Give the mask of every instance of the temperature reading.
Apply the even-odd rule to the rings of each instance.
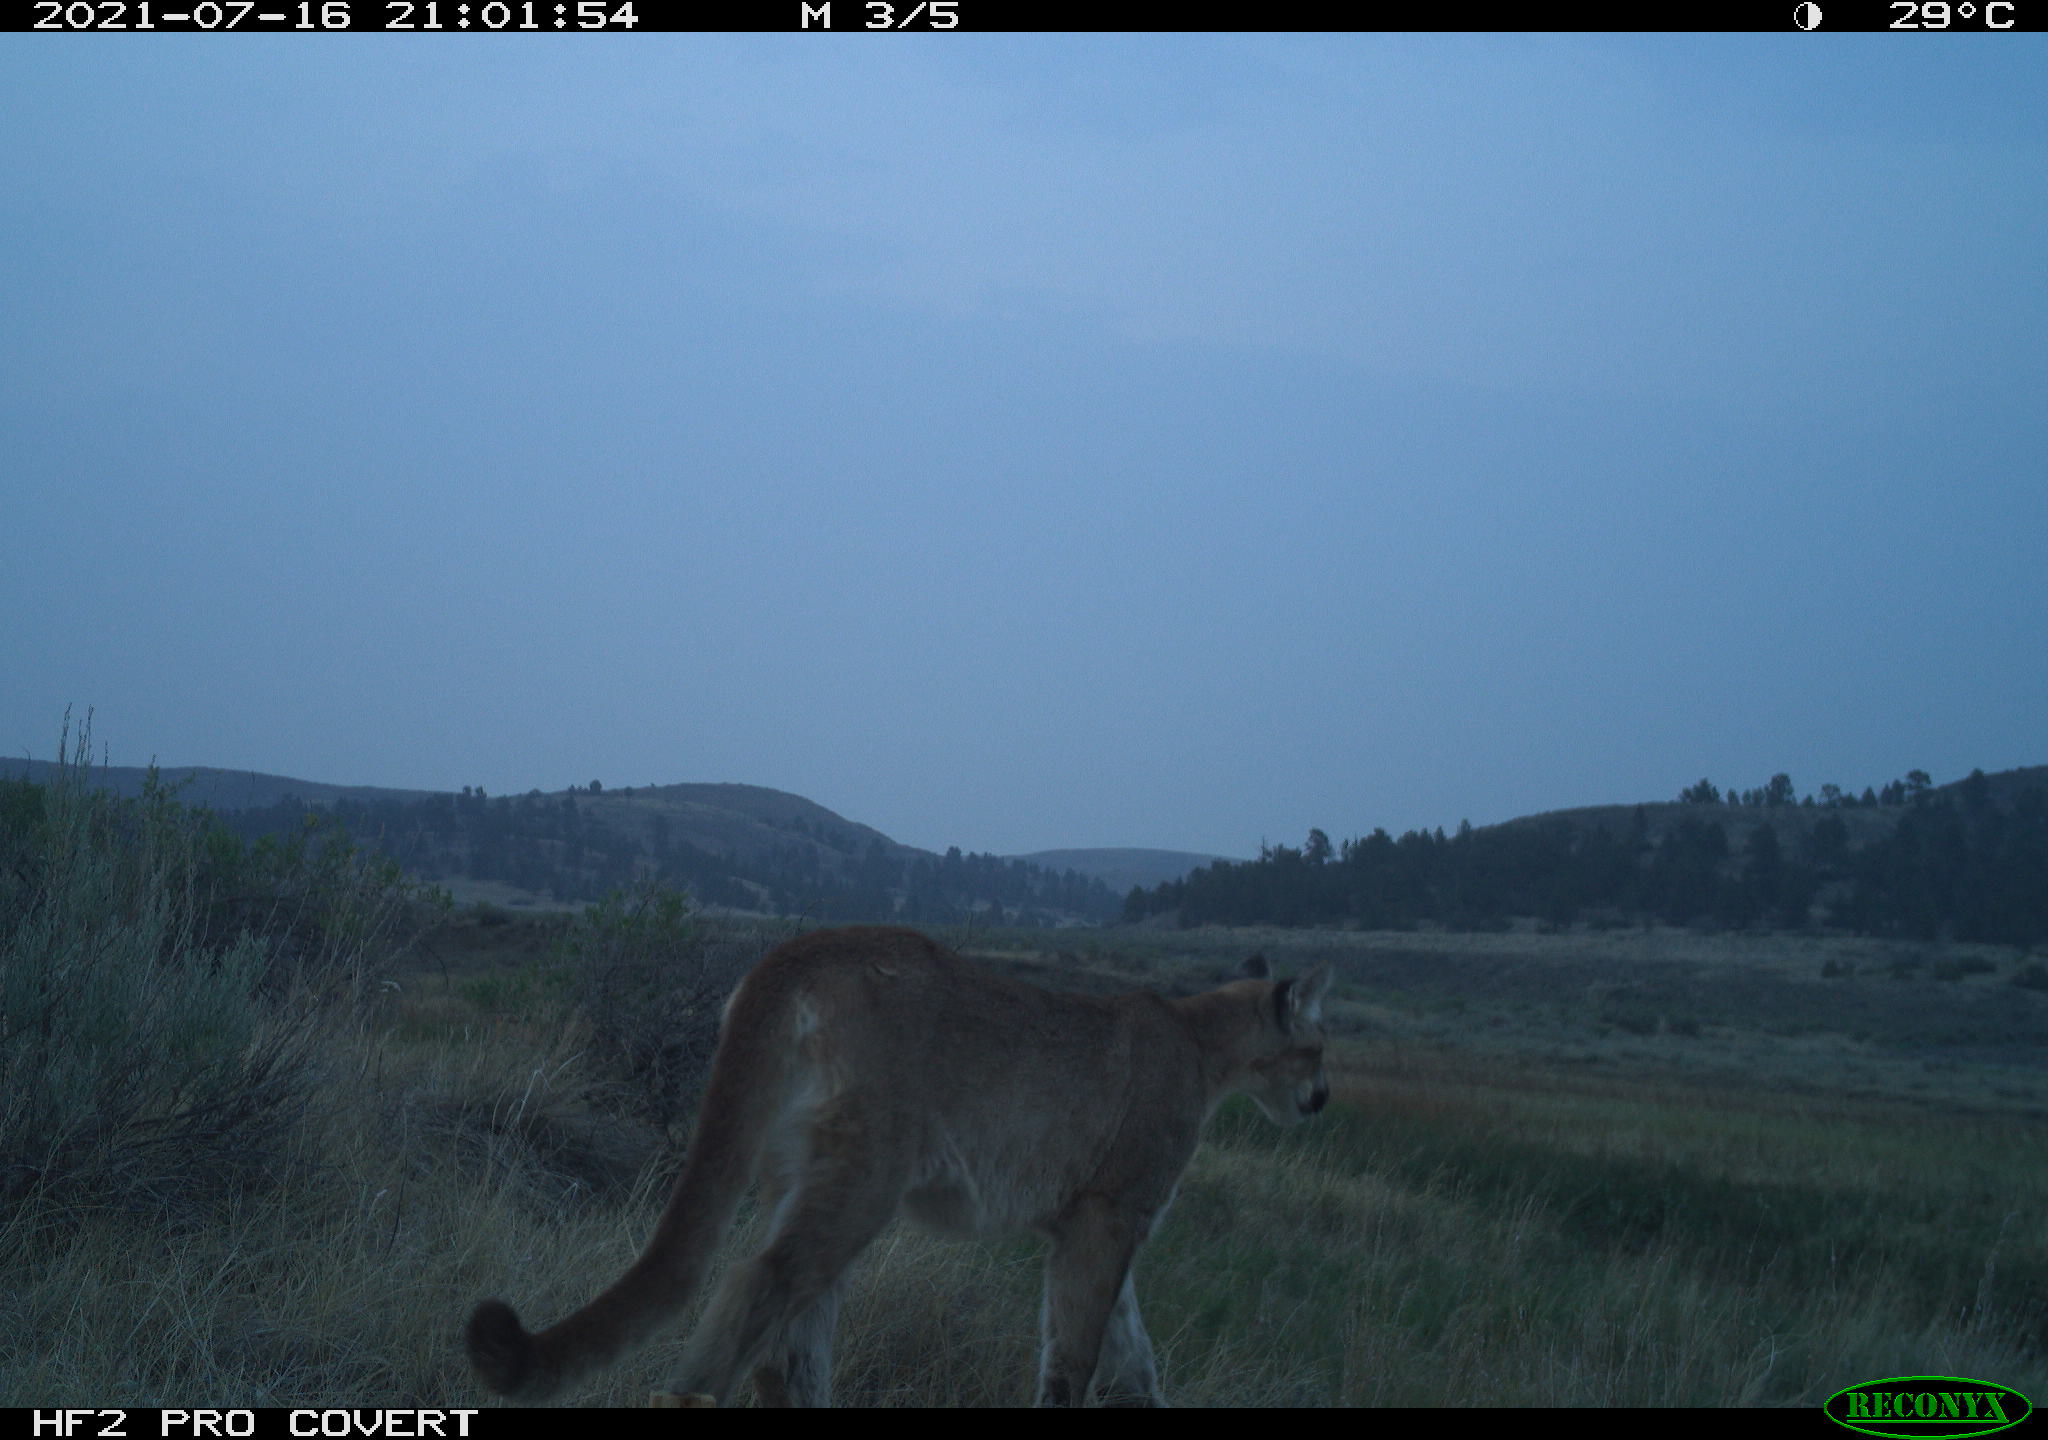
[[[1959,0],[1954,5],[1945,0],[1893,0],[1890,9],[1905,12],[1892,22],[1888,28],[1899,29],[1945,30],[1957,24],[1977,21],[1980,15],[1983,26],[1988,29],[2011,29],[2015,24],[2015,0],[1987,0],[1981,5],[1975,0]]]

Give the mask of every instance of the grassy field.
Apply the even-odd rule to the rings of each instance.
[[[2048,994],[2013,983],[2030,956],[1844,939],[1639,932],[1469,935],[1124,931],[968,936],[987,963],[1059,986],[1185,989],[1210,983],[1256,948],[1287,973],[1332,958],[1335,1103],[1317,1123],[1280,1133],[1236,1103],[1219,1114],[1168,1221],[1139,1262],[1140,1289],[1170,1398],[1183,1405],[1815,1405],[1840,1385],[1900,1372],[1972,1375],[2048,1396],[2048,1120],[2043,1114]],[[400,1405],[479,1404],[458,1333],[476,1299],[502,1294],[538,1323],[583,1303],[635,1255],[658,1209],[684,1127],[617,1053],[633,1038],[578,1011],[572,921],[477,909],[380,963],[350,1003],[294,1012],[309,1098],[259,1174],[162,1197],[61,1205],[40,1190],[15,1201],[0,1231],[0,1405]],[[1038,1261],[1033,1241],[968,1246],[893,1228],[861,1263],[841,1327],[837,1384],[844,1404],[1005,1405],[1028,1401],[1035,1367]],[[576,1403],[633,1405],[660,1382],[676,1346],[665,1341],[616,1369]],[[728,962],[774,937],[753,932],[711,936]]]

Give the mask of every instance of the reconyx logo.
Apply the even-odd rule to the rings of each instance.
[[[1845,1427],[1870,1435],[1916,1440],[1929,1436],[1950,1440],[1987,1434],[2016,1424],[2031,1414],[2032,1405],[2024,1395],[1993,1382],[1949,1376],[1905,1376],[1875,1380],[1848,1387],[1831,1396],[1824,1404],[1825,1413]]]

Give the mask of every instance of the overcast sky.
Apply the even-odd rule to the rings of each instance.
[[[240,767],[342,783],[491,790],[734,780],[795,791],[914,845],[991,850],[1138,844],[1247,855],[1259,844],[1675,795],[1691,780],[1863,784],[2048,762],[2048,48],[2041,35],[1774,37],[205,37],[0,36],[0,746],[48,758],[67,707],[88,708],[112,762]]]

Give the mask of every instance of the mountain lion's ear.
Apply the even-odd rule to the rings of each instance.
[[[1281,982],[1273,991],[1273,1003],[1275,1018],[1282,1031],[1291,1033],[1300,1025],[1317,1023],[1320,1019],[1321,1003],[1328,990],[1331,979],[1330,966],[1326,963],[1316,967],[1304,977]]]
[[[1241,969],[1243,974],[1250,978],[1263,980],[1271,978],[1271,965],[1263,953],[1255,953],[1243,962]]]
[[[1294,1007],[1297,1017],[1309,1023],[1317,1023],[1320,1019],[1322,1002],[1331,986],[1332,970],[1327,962],[1316,967],[1300,979],[1294,989]]]

